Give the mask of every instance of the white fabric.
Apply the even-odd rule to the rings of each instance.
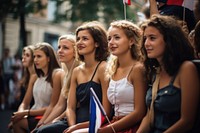
[[[41,77],[37,79],[34,84],[33,89],[34,104],[31,109],[37,109],[48,106],[49,105],[52,92],[52,88],[50,83],[46,81],[46,77]]]
[[[110,81],[107,93],[108,98],[110,102],[110,103],[114,105],[115,115],[116,116],[123,116],[127,115],[133,111],[134,109],[134,102],[133,98],[134,94],[134,88],[132,84],[128,82],[127,77],[126,77],[119,80],[115,81],[111,79],[111,81]]]

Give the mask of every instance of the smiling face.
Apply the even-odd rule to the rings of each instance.
[[[144,31],[144,37],[145,43],[144,41],[145,49],[146,49],[148,58],[154,58],[158,60],[159,61],[161,61],[165,50],[165,45],[166,45],[164,41],[163,35],[159,32],[159,30],[154,27],[150,26],[148,26]]]
[[[110,27],[108,31],[108,46],[111,53],[112,54],[116,56],[118,56],[125,53],[130,52],[130,48],[133,43],[133,40],[127,38],[126,34],[124,33],[123,29],[115,27]]]
[[[98,47],[96,42],[94,40],[92,36],[89,32],[88,30],[82,30],[78,32],[76,42],[77,47],[78,51],[79,54],[81,55],[85,55],[90,54],[95,52],[96,47]]]
[[[37,69],[42,69],[43,70],[48,68],[49,61],[49,57],[47,57],[45,53],[43,53],[45,52],[39,49],[36,50],[34,50],[34,63]]]
[[[66,39],[61,39],[59,42],[58,46],[58,50],[57,52],[59,61],[65,63],[65,64],[69,62],[73,59],[74,59],[75,55],[74,47],[73,45],[75,44],[70,41]]]

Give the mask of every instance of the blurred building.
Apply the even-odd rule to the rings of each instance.
[[[33,45],[39,42],[45,41],[53,45],[56,50],[57,46],[57,40],[60,35],[65,34],[70,32],[74,32],[74,28],[81,23],[74,24],[76,23],[68,22],[64,22],[57,24],[51,22],[55,19],[55,13],[56,9],[59,13],[64,14],[66,10],[67,9],[71,8],[69,4],[69,1],[65,1],[57,10],[56,8],[56,2],[54,1],[43,0],[39,0],[42,5],[44,7],[38,10],[37,4],[33,9],[33,13],[27,15],[25,19],[25,25],[27,36],[27,45]],[[20,47],[22,49],[23,47],[20,42],[20,23],[19,19],[14,19],[10,16],[9,15],[6,19],[5,30],[4,47],[6,47],[10,48],[11,55],[12,55],[16,54]],[[132,3],[130,7],[131,11],[137,10],[141,8],[143,4],[144,5],[146,0],[132,0]],[[38,0],[30,0],[30,4],[32,2],[38,1]],[[2,55],[1,50],[0,51],[0,55]]]
[[[33,45],[37,43],[38,42],[42,42],[44,41],[50,43],[56,50],[57,46],[57,40],[59,36],[70,32],[71,23],[70,22],[66,22],[63,24],[56,24],[51,22],[54,18],[54,11],[56,10],[55,3],[47,0],[41,0],[42,4],[47,5],[46,8],[43,9],[38,12],[32,13],[34,14],[29,14],[25,19],[25,25],[27,36],[27,45]],[[19,49],[19,47],[24,47],[20,45],[20,23],[19,19],[14,19],[10,16],[9,15],[6,19],[5,30],[5,42],[4,47],[8,47],[10,50],[11,55],[15,55]]]

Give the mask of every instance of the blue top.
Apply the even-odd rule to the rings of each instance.
[[[170,127],[180,119],[181,111],[181,89],[174,86],[173,84],[175,77],[173,77],[169,84],[169,85],[158,90],[156,98],[154,102],[154,125],[152,133],[161,133],[163,132]],[[152,88],[150,87],[147,92],[146,99],[146,103],[149,108],[151,103],[152,97]]]

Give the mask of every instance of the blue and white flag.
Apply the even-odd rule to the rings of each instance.
[[[91,92],[90,90],[90,114],[89,129],[89,133],[97,133],[98,128],[100,128],[105,119],[106,115],[106,114],[101,103],[95,93],[93,89],[91,88],[90,87]]]

